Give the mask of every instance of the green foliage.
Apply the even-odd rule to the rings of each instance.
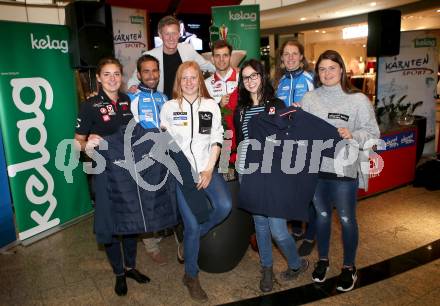
[[[418,101],[414,103],[408,102],[404,104],[404,100],[407,98],[407,94],[402,96],[395,101],[396,95],[394,94],[388,97],[383,97],[380,101],[376,99],[376,104],[375,111],[377,120],[379,125],[386,123],[392,124],[395,123],[396,119],[405,115],[413,115],[416,109],[423,104],[423,101]]]

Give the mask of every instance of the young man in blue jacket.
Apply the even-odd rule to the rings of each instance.
[[[140,82],[135,92],[133,93],[128,93],[131,100],[131,111],[139,124],[146,129],[160,128],[160,121],[159,117],[160,111],[164,103],[168,100],[166,96],[157,90],[158,83],[160,78],[159,63],[158,59],[151,55],[145,54],[140,57],[137,62],[137,76]],[[151,237],[143,239],[143,242],[147,252],[153,261],[159,265],[163,265],[167,264],[167,259],[160,253],[159,243],[162,238],[160,237]]]

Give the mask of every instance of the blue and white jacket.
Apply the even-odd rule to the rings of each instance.
[[[133,94],[129,93],[129,95],[131,102],[131,110],[137,122],[139,122],[142,127],[146,129],[156,128],[159,129],[160,127],[160,117],[159,115],[163,105],[168,100],[165,94],[155,90],[153,90],[140,83],[137,91]]]
[[[300,102],[305,93],[314,89],[313,78],[313,74],[310,73],[301,69],[298,69],[294,71],[287,71],[284,75],[280,80],[278,85],[276,94],[279,99],[283,100],[287,108],[295,102]]]

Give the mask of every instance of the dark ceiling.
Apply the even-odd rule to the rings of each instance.
[[[216,6],[235,5],[240,4],[241,0],[172,0],[106,0],[107,3],[113,6],[117,6],[144,9],[149,13],[174,14],[211,14],[211,7]]]

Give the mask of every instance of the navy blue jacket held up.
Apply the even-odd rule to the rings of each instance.
[[[103,138],[108,142],[108,150],[97,151],[106,159],[106,167],[103,173],[95,175],[96,203],[94,228],[98,243],[107,243],[111,242],[112,235],[135,234],[149,232],[156,232],[176,225],[178,221],[178,215],[175,194],[175,183],[174,179],[165,166],[157,161],[142,171],[135,169],[129,172],[118,164],[125,163],[124,148],[124,134],[126,126],[122,126],[116,133]],[[150,154],[154,143],[151,139],[136,145],[132,145],[148,132],[155,132],[160,133],[158,129],[145,129],[138,124],[134,128],[131,139],[131,154],[136,164]],[[155,191],[143,189],[136,181],[143,180],[153,186],[157,186],[164,182],[163,186]],[[131,173],[135,173],[137,177],[132,177]]]
[[[241,201],[238,206],[254,214],[282,218],[289,220],[297,220],[308,221],[308,207],[313,197],[318,177],[322,156],[333,158],[336,144],[341,140],[336,128],[317,117],[304,111],[300,108],[290,107],[272,114],[262,113],[251,119],[249,123],[249,139],[255,139],[261,143],[261,150],[253,150],[249,146],[246,156],[246,169],[249,163],[258,163],[259,167],[257,171],[251,174],[245,174],[242,180],[239,197]],[[265,143],[274,147],[270,168],[262,169]],[[326,149],[321,152],[313,148],[313,141],[325,140],[334,139],[332,148]],[[275,141],[280,141],[279,145],[274,146]],[[312,157],[312,151],[319,154]],[[304,168],[299,167],[303,160]],[[283,159],[283,150],[287,157]]]

